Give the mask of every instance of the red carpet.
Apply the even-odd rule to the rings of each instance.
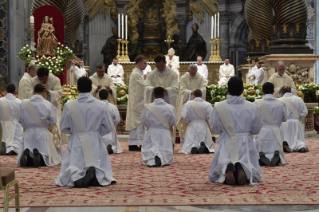
[[[138,164],[141,157],[140,152],[128,152],[126,143],[122,143],[124,153],[117,155],[111,155],[113,170],[117,183],[111,186],[80,189],[55,186],[52,182],[59,173],[60,166],[22,169],[15,165],[16,156],[1,156],[1,168],[15,169],[16,175],[20,188],[20,207],[85,206],[115,206],[178,205],[209,205],[214,204],[223,205],[242,204],[246,205],[265,204],[319,204],[319,140],[315,141],[306,141],[311,151],[307,153],[298,153],[286,154],[288,162],[284,167],[262,168],[265,176],[265,181],[256,186],[239,186],[233,187],[209,182],[207,177],[213,155],[186,155],[177,153],[179,148],[175,149],[174,159],[172,165],[159,168],[150,168]],[[3,207],[3,195],[0,196],[0,207]],[[14,201],[9,205],[13,206]]]

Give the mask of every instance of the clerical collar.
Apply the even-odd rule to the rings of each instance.
[[[165,68],[161,73],[158,69],[158,73],[160,74],[163,74],[167,72],[167,68]]]
[[[138,68],[138,67],[134,67],[141,72],[143,71]]]

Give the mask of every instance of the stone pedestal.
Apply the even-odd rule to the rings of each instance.
[[[304,129],[304,136],[306,137],[310,137],[316,135],[317,133],[314,128],[314,113],[313,115],[314,107],[319,105],[317,104],[319,103],[305,103],[308,110],[308,114],[307,115],[303,121]]]
[[[293,64],[302,69],[307,68],[309,68],[308,76],[309,82],[314,82],[314,64],[316,60],[319,60],[319,55],[309,54],[273,54],[271,55],[266,55],[259,58],[260,62],[264,63],[265,67],[266,67],[265,74],[265,79],[264,81],[266,82],[270,76],[276,72],[276,65],[278,61],[284,61],[287,67]]]

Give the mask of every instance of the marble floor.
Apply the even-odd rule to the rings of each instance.
[[[102,212],[100,211],[107,212],[221,212],[219,211],[228,212],[267,212],[272,211],[277,212],[282,211],[299,212],[303,211],[310,212],[319,212],[319,206],[317,205],[272,205],[250,206],[241,205],[239,206],[171,206],[155,207],[157,206],[151,207],[70,207],[38,208],[24,208],[19,211],[24,212],[88,212],[86,211],[95,212]],[[13,212],[16,210],[12,208],[8,212]]]

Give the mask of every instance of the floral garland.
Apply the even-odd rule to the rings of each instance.
[[[63,74],[64,67],[67,63],[67,60],[76,56],[71,49],[65,46],[59,42],[56,51],[56,55],[54,56],[47,56],[43,55],[41,56],[37,55],[35,59],[35,64],[39,67],[44,67],[48,69],[49,69],[50,73],[57,74]],[[26,46],[22,48],[18,55],[18,57],[25,61],[25,65],[27,66],[32,63],[31,62],[32,58],[32,53],[31,49],[29,45],[26,45]],[[36,55],[36,51],[35,49],[35,53]]]

